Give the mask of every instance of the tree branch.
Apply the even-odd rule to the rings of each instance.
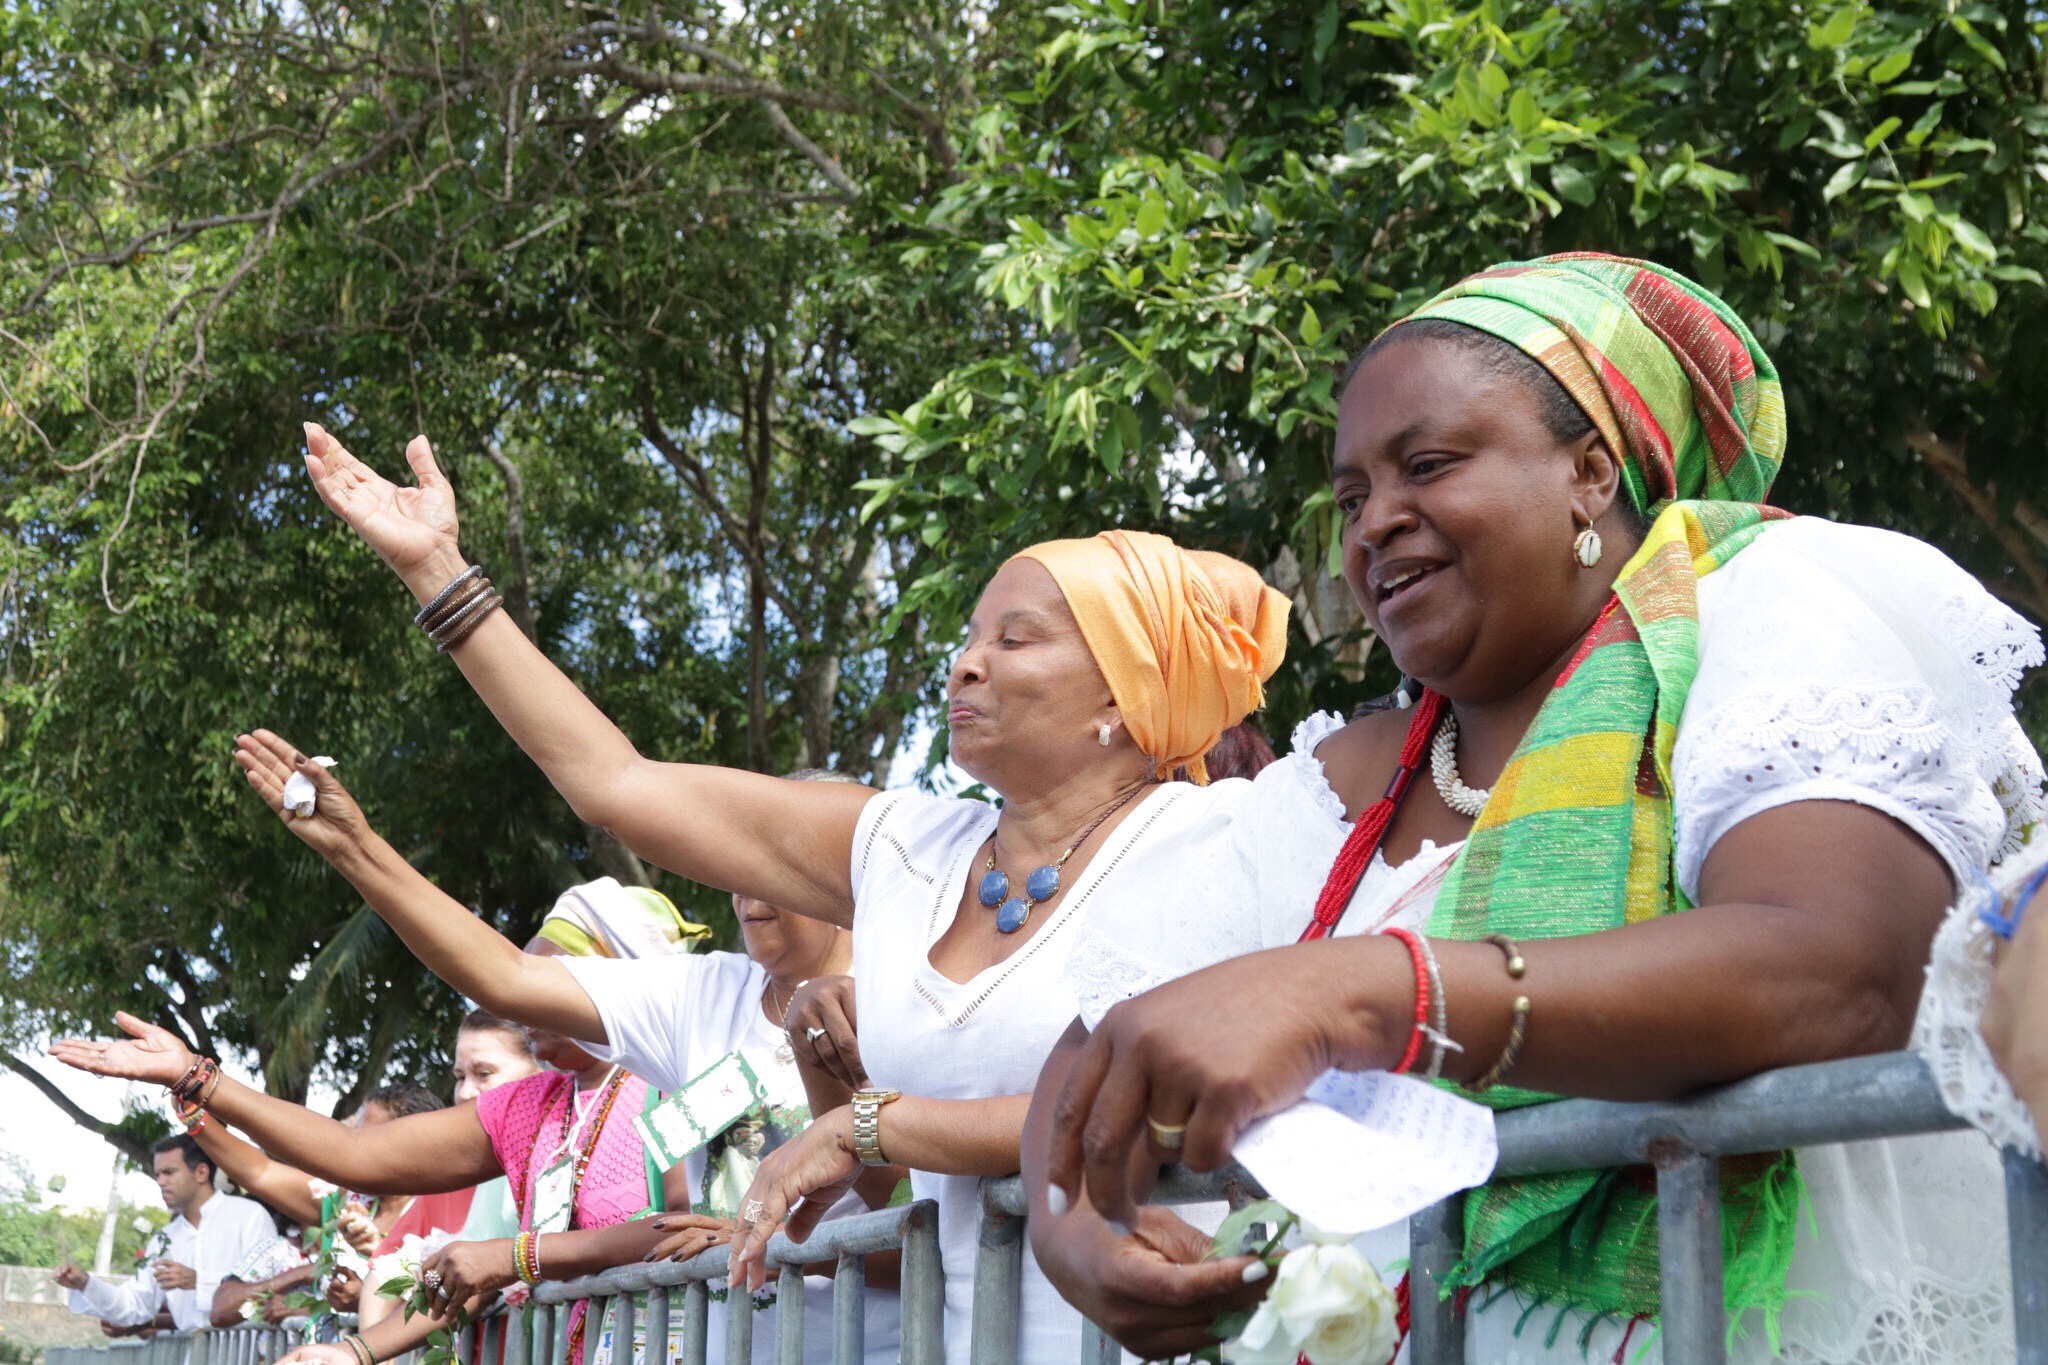
[[[0,1051],[0,1062],[24,1078],[76,1123],[97,1134],[138,1165],[147,1168],[151,1159],[148,1147],[129,1135],[117,1125],[97,1118],[83,1109],[44,1075],[10,1052]]]
[[[537,640],[531,600],[530,570],[527,547],[524,508],[524,482],[517,465],[504,451],[495,438],[487,438],[484,443],[485,453],[501,474],[506,484],[506,534],[510,571],[504,595],[507,609],[529,639]]]
[[[1943,439],[1922,423],[1916,422],[1906,432],[1906,443],[1947,483],[1991,533],[2003,551],[2028,584],[2029,592],[2019,602],[2038,619],[2048,620],[2048,572],[2018,526],[2001,514],[1993,488],[1976,484],[1969,476],[1964,444]]]

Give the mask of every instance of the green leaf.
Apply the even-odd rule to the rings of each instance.
[[[1901,126],[1903,122],[1901,118],[1895,116],[1887,118],[1870,131],[1862,141],[1865,151],[1873,150]]]
[[[1863,162],[1851,161],[1841,165],[1829,179],[1823,189],[1823,202],[1831,202],[1852,188],[1864,176],[1865,168]]]
[[[1253,1201],[1227,1215],[1218,1228],[1213,1240],[1214,1255],[1222,1257],[1244,1254],[1245,1242],[1255,1225],[1275,1226],[1291,1218],[1289,1212],[1277,1201],[1266,1199]]]
[[[1167,207],[1163,199],[1155,193],[1148,191],[1142,198],[1135,217],[1135,229],[1141,238],[1149,238],[1163,231],[1167,222]]]
[[[891,418],[875,415],[865,415],[855,418],[847,424],[847,430],[855,435],[872,436],[895,432],[899,429],[899,423]]]
[[[1916,258],[1902,255],[1897,264],[1897,276],[1902,289],[1913,303],[1922,309],[1931,308],[1932,301],[1921,266]]]
[[[1592,178],[1576,166],[1568,162],[1560,162],[1552,167],[1550,176],[1552,185],[1559,197],[1580,207],[1590,207],[1596,199],[1596,186]]]
[[[1526,84],[1516,87],[1510,100],[1508,113],[1511,124],[1517,132],[1526,137],[1535,131],[1541,118],[1533,94]]]
[[[1924,222],[1936,212],[1935,205],[1931,197],[1922,193],[1911,191],[1904,191],[1897,198],[1903,212],[1914,222]]]
[[[1322,324],[1313,306],[1305,303],[1299,327],[1301,338],[1312,347],[1320,340],[1323,334]]]
[[[1904,72],[1910,64],[1914,53],[1914,46],[1909,44],[1896,49],[1873,66],[1868,73],[1869,78],[1875,85],[1887,85]]]
[[[1966,219],[1956,216],[1945,219],[1945,223],[1959,246],[1966,252],[1987,263],[1995,261],[2000,253],[1990,238],[1978,226]]]
[[[1820,25],[1808,26],[1808,45],[1817,50],[1840,48],[1852,36],[1858,17],[1857,5],[1844,5]]]

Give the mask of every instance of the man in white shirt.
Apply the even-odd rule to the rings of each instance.
[[[156,1255],[129,1280],[119,1282],[89,1274],[68,1263],[53,1278],[69,1291],[72,1311],[98,1317],[112,1328],[147,1328],[154,1325],[189,1331],[207,1326],[217,1285],[257,1248],[277,1235],[268,1212],[256,1201],[215,1192],[213,1164],[190,1136],[174,1135],[154,1145],[154,1172],[163,1200],[174,1216],[150,1246]]]

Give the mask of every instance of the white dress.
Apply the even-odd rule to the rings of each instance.
[[[2041,764],[2011,716],[2010,695],[2021,670],[2042,660],[2037,633],[1931,546],[1891,533],[1802,518],[1773,529],[1700,585],[1700,666],[1685,709],[1673,765],[1677,878],[1691,896],[1713,843],[1742,820],[1790,801],[1842,800],[1877,808],[1908,826],[1941,854],[1961,883],[2017,845],[2040,816]],[[1816,1362],[1984,1362],[2012,1359],[2013,1333],[2002,1176],[1994,1148],[1972,1132],[1800,1150],[1813,1216],[1799,1225],[1779,1359]],[[1297,939],[1348,826],[1313,751],[1342,721],[1325,715],[1303,723],[1290,754],[1259,774],[1244,816],[1188,875],[1202,882],[1250,881],[1253,897],[1237,907],[1193,905],[1166,930],[1148,916],[1097,915],[1070,958],[1076,989],[1091,1025],[1116,1001],[1208,963]],[[1517,1334],[1522,1305],[1507,1294],[1470,1317],[1467,1359],[1497,1365],[1613,1357],[1627,1327],[1603,1322],[1581,1348],[1582,1315],[1569,1315],[1547,1347],[1556,1313],[1540,1309]],[[1337,932],[1424,926],[1456,847],[1429,846],[1395,868],[1376,856]],[[1383,1266],[1408,1254],[1403,1228],[1362,1239]],[[1733,1353],[1736,1360],[1772,1359],[1760,1325],[1751,1321]],[[1625,1357],[1657,1361],[1661,1353],[1639,1326]]]
[[[677,1090],[732,1051],[741,1052],[763,1086],[771,1121],[793,1133],[810,1121],[807,1095],[783,1033],[768,1021],[761,1005],[768,979],[764,969],[743,954],[716,951],[637,959],[561,958],[600,1013],[608,1043],[582,1043],[594,1057],[615,1061],[660,1092]],[[898,1359],[900,1297],[892,1290],[868,1288],[864,1360],[870,1365],[890,1365]],[[805,1355],[810,1359],[830,1360],[833,1337],[832,1280],[827,1276],[808,1276],[805,1297]],[[776,1360],[776,1338],[771,1317],[756,1318],[751,1360],[760,1365]],[[708,1326],[708,1365],[723,1362],[726,1303],[712,1303]],[[684,1160],[693,1203],[701,1200],[706,1187],[706,1154],[701,1148]],[[826,1214],[829,1219],[867,1211],[859,1196],[848,1193]]]
[[[1064,968],[1078,928],[1087,918],[1115,907],[1133,916],[1166,914],[1185,850],[1222,837],[1226,810],[1190,784],[1166,784],[1149,791],[1113,830],[1020,950],[965,982],[954,982],[931,966],[929,951],[952,923],[971,879],[981,875],[975,856],[995,824],[998,811],[985,803],[894,790],[871,799],[857,825],[852,868],[856,1002],[863,1061],[874,1084],[936,1099],[978,1099],[1030,1093],[1049,1054],[1080,1011]],[[979,1221],[979,1177],[911,1172],[913,1193],[937,1201],[946,1292],[944,1332],[948,1365],[966,1365],[970,1358],[974,1271]],[[1070,1365],[1079,1358],[1082,1320],[1045,1277],[1027,1251],[1023,1264],[1019,1354],[1021,1365]],[[1202,1210],[1183,1210],[1183,1216],[1202,1227]]]

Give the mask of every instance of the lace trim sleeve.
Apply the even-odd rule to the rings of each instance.
[[[2026,1108],[1991,1055],[1978,1026],[1990,993],[1995,938],[1979,917],[1979,910],[1989,904],[1994,888],[2010,896],[2029,875],[2048,862],[2048,840],[2037,840],[2026,852],[1998,871],[1993,881],[1976,880],[1950,912],[1937,934],[1912,1038],[1912,1048],[1930,1067],[1950,1111],[1971,1123],[1997,1143],[2038,1159],[2043,1144]]]

